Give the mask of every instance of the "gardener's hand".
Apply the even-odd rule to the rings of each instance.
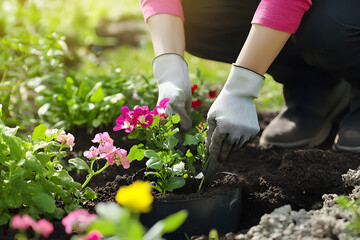
[[[260,130],[257,117],[256,108],[254,102],[254,98],[256,98],[259,91],[264,80],[263,76],[248,69],[233,65],[230,72],[228,79],[219,95],[211,107],[207,116],[208,126],[206,146],[209,157],[205,164],[203,171],[206,178],[211,178],[218,169],[220,163],[226,159],[232,150],[240,149],[244,143],[257,134]]]
[[[164,54],[156,57],[153,62],[153,66],[154,76],[157,82],[159,90],[158,102],[165,98],[169,98],[170,100],[167,106],[166,113],[169,114],[178,114],[180,117],[180,129],[185,132],[190,131],[192,123],[189,115],[190,113],[192,97],[191,90],[191,85],[188,73],[188,69],[187,64],[183,58],[179,55],[170,53],[168,54]]]

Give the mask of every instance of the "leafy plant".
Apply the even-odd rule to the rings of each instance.
[[[352,212],[354,216],[350,224],[347,226],[351,233],[355,235],[360,235],[360,199],[356,199],[352,200],[348,197],[343,195],[340,195],[336,201],[343,209],[348,210]]]
[[[7,223],[11,219],[11,215],[15,213],[22,214],[28,214],[37,220],[41,216],[48,218],[60,218],[66,213],[80,207],[81,199],[87,196],[79,191],[81,184],[75,181],[63,167],[63,159],[68,154],[63,150],[74,145],[72,134],[66,134],[59,130],[48,130],[46,126],[42,124],[35,128],[28,142],[16,136],[17,128],[11,128],[6,126],[0,121],[0,221],[0,225]],[[63,201],[63,206],[59,207],[56,203],[57,199]]]
[[[156,89],[155,83],[144,77],[138,78],[124,76],[119,68],[114,68],[110,75],[105,74],[96,76],[81,78],[77,78],[76,76],[68,77],[64,80],[58,81],[53,81],[50,79],[44,79],[34,90],[39,94],[36,98],[36,103],[40,106],[38,113],[41,120],[47,123],[52,127],[66,129],[70,131],[79,126],[83,127],[94,128],[108,125],[116,119],[116,113],[121,106],[125,104],[134,105],[147,101],[155,105],[156,100],[151,90],[141,91],[136,87],[141,84],[143,89]]]
[[[2,119],[8,126],[29,125],[36,114],[33,107],[33,95],[28,85],[35,84],[41,79],[51,78],[55,79],[63,75],[65,71],[64,62],[67,56],[67,46],[64,37],[56,34],[41,35],[37,34],[31,34],[25,31],[19,35],[14,34],[10,34],[0,39],[0,95],[0,101],[3,106],[3,112]]]
[[[153,111],[149,111],[148,106],[137,106],[130,112],[128,107],[121,107],[122,114],[117,118],[117,124],[114,128],[115,132],[124,128],[126,132],[130,133],[128,137],[131,139],[136,139],[146,141],[145,145],[142,143],[132,147],[127,157],[130,163],[135,160],[142,161],[145,157],[148,159],[146,163],[147,169],[145,173],[145,177],[156,182],[153,187],[164,195],[169,191],[185,186],[185,178],[193,177],[195,173],[194,163],[199,160],[203,163],[205,156],[204,140],[206,136],[205,130],[206,126],[202,125],[197,128],[198,132],[194,135],[184,135],[184,146],[193,145],[197,145],[197,154],[193,155],[189,148],[184,155],[182,150],[175,148],[178,144],[178,140],[175,136],[180,130],[174,126],[179,123],[180,119],[179,115],[172,115],[166,116],[165,111],[169,99],[163,99]]]

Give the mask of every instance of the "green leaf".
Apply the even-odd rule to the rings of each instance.
[[[19,127],[12,128],[5,126],[0,126],[1,132],[3,134],[6,136],[13,137],[15,136]]]
[[[141,161],[144,158],[146,149],[144,148],[144,144],[140,144],[132,146],[127,156],[129,163],[130,163],[135,160]]]
[[[40,139],[44,139],[46,130],[47,130],[47,128],[45,124],[40,124],[39,126],[35,127],[34,131],[33,132],[31,137],[35,140],[35,141]]]
[[[89,200],[92,200],[97,198],[97,195],[96,194],[91,188],[87,187],[85,193],[84,192],[84,197]]]
[[[168,136],[166,136],[166,138],[164,142],[163,142],[166,149],[173,149],[176,145],[178,143],[178,139],[177,139],[172,135]]]
[[[178,212],[171,215],[164,219],[159,221],[149,229],[149,231],[144,235],[143,240],[153,240],[162,239],[161,237],[163,234],[172,232],[179,228],[187,218],[188,214],[186,210],[182,210]]]
[[[162,163],[158,155],[155,151],[151,150],[146,150],[145,152],[145,156],[150,159],[146,162],[146,166],[150,168],[158,170],[159,169],[162,167]]]
[[[172,119],[171,117],[172,123],[176,124],[180,122],[180,120],[181,120],[179,115],[175,114],[177,115],[172,115]]]
[[[45,212],[52,213],[55,211],[56,207],[54,198],[49,195],[45,193],[39,192],[35,193],[33,194],[35,194],[32,198],[33,201],[36,206]]]
[[[82,98],[85,98],[89,91],[90,91],[90,87],[89,86],[88,81],[84,80],[82,81],[81,81],[78,91],[78,96]]]
[[[10,150],[10,155],[18,161],[19,160],[24,156],[24,153],[21,145],[21,141],[19,138],[12,136],[10,136],[2,134],[2,136],[6,144],[9,146]]]
[[[83,160],[79,158],[73,158],[69,160],[69,163],[75,166],[77,169],[82,170],[87,170],[89,172],[91,171],[89,165]]]
[[[0,226],[5,224],[9,222],[11,218],[11,217],[4,214],[1,214],[0,217]]]
[[[103,236],[114,236],[118,227],[115,223],[108,219],[100,218],[98,218],[90,224],[88,231],[95,230],[96,230],[100,231]]]
[[[45,165],[47,163],[51,160],[51,159],[52,158],[44,153],[40,152],[36,154],[36,158],[41,162],[41,164]]]
[[[166,188],[167,191],[172,191],[174,189],[180,188],[184,186],[186,182],[184,178],[180,177],[172,177],[169,182]]]
[[[197,145],[198,143],[202,141],[202,140],[195,136],[187,134],[185,134],[184,139],[184,144],[183,144],[184,146],[191,145]]]
[[[103,100],[104,100],[104,94],[101,86],[99,86],[92,95],[91,94],[90,101],[93,103],[99,102]]]
[[[32,155],[27,155],[27,157],[25,161],[24,166],[30,169],[30,171],[34,170],[37,174],[41,176],[45,170],[39,161],[35,156],[31,154]]]
[[[8,207],[13,209],[15,208],[19,208],[23,203],[23,199],[21,194],[19,193],[14,193],[9,195],[8,195],[6,200],[5,201],[8,206]]]
[[[170,233],[176,230],[183,224],[186,219],[188,215],[188,213],[186,210],[182,210],[169,216],[162,220],[162,221],[164,224],[162,232],[163,234]]]
[[[45,116],[48,111],[49,110],[51,105],[49,103],[45,103],[45,104],[41,106],[38,110],[38,115],[41,116]]]

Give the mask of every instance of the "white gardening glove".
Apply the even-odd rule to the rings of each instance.
[[[192,123],[189,115],[190,113],[192,97],[191,90],[191,85],[188,73],[188,69],[187,64],[183,58],[179,54],[167,53],[169,54],[158,55],[153,61],[153,70],[155,79],[156,79],[159,91],[158,102],[165,98],[169,98],[170,100],[167,105],[166,114],[178,114],[180,117],[180,129],[185,132],[190,131]]]
[[[234,65],[232,66],[229,76],[220,94],[210,108],[207,117],[208,125],[206,147],[208,151],[208,158],[204,166],[203,173],[207,176],[212,177],[215,172],[219,170],[220,162],[225,160],[231,151],[240,148],[247,141],[258,133],[260,129],[259,127],[254,99],[256,98],[264,80],[263,76],[255,72],[245,68]]]

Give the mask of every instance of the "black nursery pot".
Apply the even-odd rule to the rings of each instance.
[[[187,210],[189,214],[185,222],[175,232],[164,235],[165,238],[170,240],[185,239],[185,232],[189,238],[196,235],[208,234],[211,229],[215,229],[220,233],[236,232],[238,229],[240,221],[241,199],[242,192],[241,188],[237,188],[232,191],[224,194],[192,199],[180,200],[164,200],[154,201],[152,210],[150,213],[141,215],[141,221],[148,229],[158,221],[174,213],[183,209]]]

